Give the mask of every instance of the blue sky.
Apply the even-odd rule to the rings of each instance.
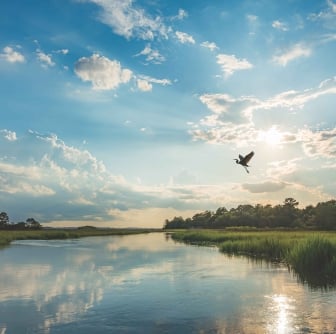
[[[199,211],[234,207],[240,204],[280,204],[287,197],[294,197],[303,206],[336,198],[336,118],[335,113],[336,91],[336,4],[333,0],[313,1],[296,0],[276,1],[191,1],[69,0],[28,1],[11,0],[0,2],[0,191],[1,211],[6,211],[14,222],[30,217],[55,226],[89,224],[104,226],[161,226],[166,218],[177,216],[189,217]],[[240,154],[246,154],[255,151],[249,174],[232,160]]]

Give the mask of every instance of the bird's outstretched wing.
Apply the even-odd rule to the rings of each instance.
[[[246,164],[249,162],[254,155],[254,153],[252,150],[250,153],[245,156],[242,160],[243,163]]]
[[[240,154],[238,155],[239,157],[240,162],[241,161],[245,158]]]

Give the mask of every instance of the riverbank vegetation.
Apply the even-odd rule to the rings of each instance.
[[[298,208],[299,204],[294,198],[286,198],[282,204],[273,206],[269,204],[265,205],[258,204],[254,206],[247,204],[236,207],[229,210],[224,207],[220,207],[214,212],[210,211],[206,211],[195,214],[192,218],[175,217],[171,220],[166,219],[164,228],[169,229],[208,228],[221,229],[231,227],[243,226],[261,228],[292,228],[309,229],[336,230],[336,200],[332,200],[319,203],[315,206],[309,205],[302,209]]]
[[[285,263],[291,271],[293,271],[301,282],[307,283],[310,287],[325,287],[336,286],[336,232],[296,231],[275,231],[257,230],[253,231],[207,230],[185,230],[183,231],[177,231],[172,234],[172,238],[177,241],[199,245],[217,246],[221,252],[231,255],[243,255],[255,259],[263,259],[269,261],[275,261]]]
[[[67,239],[84,237],[99,236],[124,235],[136,234],[153,232],[162,230],[150,229],[100,229],[88,226],[88,227],[72,229],[51,229],[29,230],[0,230],[0,246],[6,246],[11,242],[15,240],[30,240],[34,239],[38,240],[61,239]]]
[[[22,222],[13,223],[15,222],[10,222],[8,214],[5,212],[0,212],[0,230],[38,230],[42,228],[42,225],[37,221],[33,218],[27,218],[25,222],[21,221]]]
[[[139,229],[135,228],[131,229],[127,228],[123,229],[103,228],[99,228],[92,226],[83,226],[76,228],[48,228],[44,227],[37,221],[33,218],[29,218],[24,222],[20,222],[16,223],[10,222],[9,215],[5,212],[0,212],[0,246],[6,246],[12,241],[17,240],[40,239],[38,240],[61,239],[78,238],[82,237],[97,236],[124,235],[146,233],[160,231],[162,229],[145,229],[147,228]]]

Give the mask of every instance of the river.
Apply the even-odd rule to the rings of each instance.
[[[61,333],[99,334],[104,333],[238,333],[246,334],[271,333],[283,334],[300,333],[336,333],[336,290],[313,290],[299,282],[283,265],[254,262],[243,257],[229,257],[218,252],[217,248],[199,247],[176,243],[163,233],[137,235],[81,238],[73,240],[49,240],[17,241],[0,251],[0,334]]]

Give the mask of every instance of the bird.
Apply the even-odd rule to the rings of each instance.
[[[248,174],[249,172],[247,168],[247,167],[251,167],[248,164],[248,163],[254,155],[254,153],[252,150],[250,153],[245,156],[243,156],[239,154],[239,160],[237,159],[232,159],[236,161],[236,164],[238,164],[242,165],[245,169]]]

